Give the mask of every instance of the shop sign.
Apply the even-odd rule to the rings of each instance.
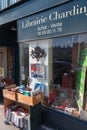
[[[39,39],[43,38],[47,38],[51,37],[64,35],[69,34],[83,32],[87,32],[87,27],[86,29],[87,21],[87,2],[86,0],[82,0],[80,1],[72,1],[68,3],[58,6],[59,7],[52,8],[46,11],[38,13],[28,17],[18,20],[18,41],[27,40]]]

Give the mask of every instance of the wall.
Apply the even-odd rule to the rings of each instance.
[[[29,75],[31,82],[30,86],[33,88],[34,88],[35,83],[41,83],[45,84],[45,95],[48,96],[49,94],[49,86],[50,82],[52,79],[52,65],[50,61],[52,61],[52,52],[50,48],[49,48],[51,44],[51,40],[37,40],[39,41],[35,41],[29,42],[29,59],[30,57],[29,62],[29,69],[30,67],[29,71],[30,69]],[[37,64],[37,63],[41,65],[44,65],[45,69],[44,73],[45,71],[45,78],[40,79],[42,78],[35,78],[31,77],[31,64]],[[44,49],[46,53],[46,57],[41,58],[38,62],[36,61],[38,60],[34,59],[30,56],[31,54],[32,49],[33,49],[37,46],[38,46],[42,49]],[[49,68],[48,70],[48,66],[49,64]]]

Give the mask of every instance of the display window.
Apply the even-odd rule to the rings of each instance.
[[[86,108],[86,92],[87,90],[86,79],[87,81],[86,76],[87,56],[87,37],[86,39],[87,35],[85,34],[81,34],[83,35],[75,35],[63,37],[53,39],[53,47],[52,45],[53,51],[53,84],[51,89],[50,90],[49,99],[50,103],[50,107],[54,108],[55,109],[63,111],[63,112],[79,118],[82,119],[87,119],[84,117],[87,109]]]
[[[79,34],[77,35],[72,35],[61,37],[48,39],[32,41],[28,41],[24,43],[20,43],[20,77],[21,85],[25,80],[25,85],[27,84],[33,89],[38,86],[43,84],[44,88],[43,94],[44,92],[43,104],[52,109],[59,110],[65,113],[80,119],[87,120],[86,116],[87,106],[87,68],[87,34]],[[29,83],[27,83],[27,78],[29,78]]]

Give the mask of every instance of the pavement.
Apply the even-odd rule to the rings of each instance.
[[[5,124],[4,121],[5,121],[4,114],[4,104],[0,102],[0,130],[21,130],[12,124]]]

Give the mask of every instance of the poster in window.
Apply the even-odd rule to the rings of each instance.
[[[35,78],[44,79],[45,79],[45,66],[41,64],[31,64],[31,77]]]

